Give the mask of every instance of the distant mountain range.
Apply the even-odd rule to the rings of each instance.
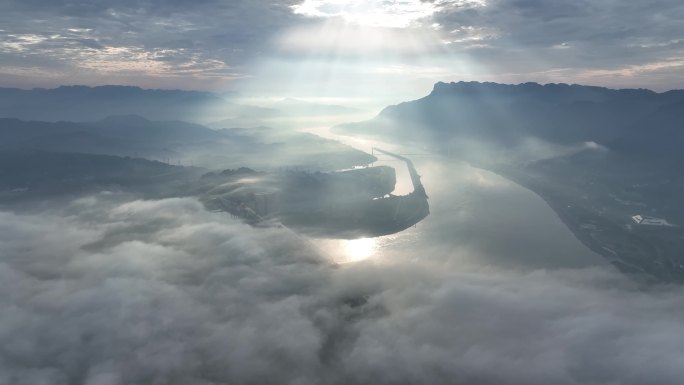
[[[157,120],[190,120],[198,114],[209,112],[222,106],[233,107],[224,99],[211,93],[175,90],[145,90],[137,87],[123,86],[101,86],[97,87],[75,86],[63,86],[55,89],[39,89],[25,90],[9,88],[0,88],[0,116],[29,120],[54,121],[90,121],[102,119],[111,115],[134,114]]]
[[[215,141],[225,138],[225,134],[196,124],[177,121],[157,122],[148,120],[139,116],[127,115],[125,116],[114,116],[98,121],[89,123],[24,121],[16,119],[0,119],[0,150],[25,149],[117,155],[146,157],[155,159],[178,158],[177,148],[200,142]]]
[[[167,90],[145,89],[129,86],[63,86],[53,89],[37,89],[27,90],[12,88],[0,88],[0,117],[36,121],[62,121],[85,122],[100,120],[113,115],[137,115],[152,120],[180,120],[206,124],[212,122],[219,122],[214,126],[221,128],[258,126],[267,123],[270,119],[300,116],[341,115],[358,112],[354,109],[342,106],[312,103],[290,98],[281,100],[266,107],[245,104],[238,93],[219,93],[178,90]]]
[[[376,118],[370,121],[339,126],[337,130],[353,133],[403,137],[454,151],[467,150],[459,144],[475,141],[493,146],[506,147],[520,145],[531,138],[555,145],[572,145],[589,142],[626,151],[674,151],[684,143],[681,127],[684,120],[684,91],[680,90],[658,93],[643,89],[627,89],[617,90],[592,86],[528,83],[516,85],[470,82],[437,83],[430,94],[421,99],[385,108]]]
[[[684,209],[680,201],[684,195],[684,91],[678,90],[660,93],[642,89],[617,90],[599,87],[559,84],[542,85],[534,83],[507,85],[492,83],[460,82],[456,83],[437,83],[431,93],[422,99],[388,107],[370,121],[343,125],[335,128],[343,132],[378,136],[409,147],[427,147],[444,162],[459,159],[496,172],[532,190],[544,199],[582,242],[623,271],[664,281],[684,282]],[[676,226],[644,226],[631,219],[637,214],[660,218]]]
[[[137,115],[118,115],[91,122],[53,122],[27,121],[10,118],[0,118],[0,151],[25,150],[126,156],[215,169],[231,168],[246,165],[263,168],[298,167],[314,170],[325,170],[344,169],[358,164],[371,163],[374,157],[336,142],[308,134],[290,133],[264,127],[248,129],[212,129],[202,125],[180,121],[153,121]]]
[[[144,159],[103,155],[26,150],[0,151],[0,207],[9,207],[16,208],[15,204],[38,202],[48,204],[55,199],[77,196],[87,193],[98,193],[102,191],[120,191],[146,197],[163,197],[176,196],[190,190],[187,186],[201,175],[202,170],[194,168],[174,166],[159,162]]]

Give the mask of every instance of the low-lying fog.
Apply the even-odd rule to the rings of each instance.
[[[462,206],[478,200],[474,198],[458,199],[445,212],[453,213],[451,232],[445,228],[424,238],[417,231],[432,232],[446,223],[438,218],[406,233],[380,240],[380,257],[335,266],[325,254],[285,229],[253,229],[224,214],[207,212],[197,200],[189,198],[128,202],[113,194],[102,194],[75,200],[67,206],[37,215],[0,214],[1,283],[7,296],[2,296],[0,383],[112,384],[125,383],[437,383],[573,383],[678,384],[681,378],[682,315],[684,302],[680,288],[640,287],[610,268],[594,265],[587,254],[582,261],[559,261],[583,250],[568,238],[557,243],[545,238],[560,232],[550,213],[532,221],[528,229],[544,233],[526,238],[518,228],[506,235],[495,219],[475,223],[473,216],[497,212]],[[488,196],[519,195],[510,202],[535,199],[509,185],[485,185],[474,179],[467,188],[489,190]],[[503,202],[501,222],[514,226],[515,210]],[[506,255],[506,246],[515,250],[525,241],[528,247]]]
[[[684,294],[678,286],[643,286],[623,276],[576,240],[551,209],[537,195],[492,173],[457,162],[444,163],[435,157],[414,157],[430,199],[431,215],[415,227],[399,234],[373,239],[342,241],[306,238],[285,228],[253,228],[224,213],[208,212],[197,199],[132,200],[124,194],[102,193],[84,197],[34,213],[0,213],[0,284],[5,295],[0,298],[0,384],[126,384],[130,383],[209,384],[327,384],[461,383],[466,384],[679,384],[683,375]],[[406,173],[399,170],[399,193],[406,189]]]

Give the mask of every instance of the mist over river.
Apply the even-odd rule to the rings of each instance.
[[[360,150],[370,152],[376,147],[407,154],[416,166],[429,197],[430,215],[414,227],[393,235],[355,241],[319,239],[312,241],[339,263],[363,260],[392,263],[417,261],[447,264],[455,269],[472,268],[497,268],[527,271],[540,269],[581,268],[595,266],[610,266],[601,256],[590,250],[577,239],[545,201],[533,192],[494,173],[474,167],[466,163],[431,154],[420,148],[404,147],[378,140],[344,136],[321,128],[308,130],[321,136],[337,140]],[[396,168],[397,176],[395,195],[405,195],[411,191],[411,182],[405,165],[386,156],[376,154],[380,160],[374,165],[388,165]]]

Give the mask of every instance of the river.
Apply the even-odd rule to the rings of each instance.
[[[428,195],[431,214],[414,227],[393,235],[369,239],[352,240],[316,239],[311,240],[336,262],[343,263],[364,261],[368,263],[400,263],[425,260],[451,265],[457,268],[498,268],[528,271],[542,269],[577,268],[608,265],[602,257],[590,250],[577,239],[545,201],[533,192],[496,174],[459,161],[449,160],[429,154],[418,148],[402,148],[396,144],[339,135],[322,128],[306,130],[318,135],[337,140],[363,151],[370,152],[374,145],[394,152],[416,154],[409,157],[416,166]],[[405,164],[386,156],[377,156],[383,160],[375,164],[388,164],[397,170],[397,186],[394,193],[400,195],[410,192],[412,187],[408,171]]]

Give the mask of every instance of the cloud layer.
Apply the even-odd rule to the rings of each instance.
[[[684,296],[680,287],[644,288],[602,268],[515,273],[482,267],[465,270],[445,265],[438,256],[423,255],[419,264],[403,258],[334,267],[311,244],[284,229],[252,229],[221,214],[207,212],[195,199],[124,202],[118,196],[101,195],[81,199],[41,214],[0,213],[0,384],[111,384],[144,383],[250,384],[261,383],[312,384],[372,383],[583,384],[679,384],[684,373],[681,348],[684,344]]]
[[[19,83],[27,71],[54,77],[56,83],[99,83],[114,83],[144,85],[164,85],[189,88],[208,88],[217,82],[225,87],[229,80],[250,75],[244,66],[269,45],[270,36],[288,24],[294,18],[287,2],[203,0],[191,3],[171,0],[157,1],[144,1],[88,2],[61,0],[48,3],[12,0],[0,4],[0,18],[2,22],[0,52],[2,63],[0,74]]]
[[[679,1],[667,0],[625,2],[613,0],[594,1],[480,0],[383,1],[291,0],[283,2],[206,0],[190,3],[179,1],[92,1],[57,0],[49,2],[8,0],[0,4],[0,72],[4,84],[25,87],[78,83],[116,83],[175,88],[224,89],[263,78],[276,89],[294,75],[285,70],[273,77],[259,71],[259,64],[285,59],[305,65],[310,56],[321,56],[331,69],[355,63],[371,70],[378,65],[438,68],[438,76],[417,76],[420,80],[407,95],[418,96],[437,80],[553,81],[587,83],[623,87],[634,86],[664,89],[684,86],[671,79],[681,79],[684,68],[684,44],[681,34],[684,7]],[[410,71],[391,80],[416,81]],[[346,73],[334,73],[346,81],[363,82]]]

